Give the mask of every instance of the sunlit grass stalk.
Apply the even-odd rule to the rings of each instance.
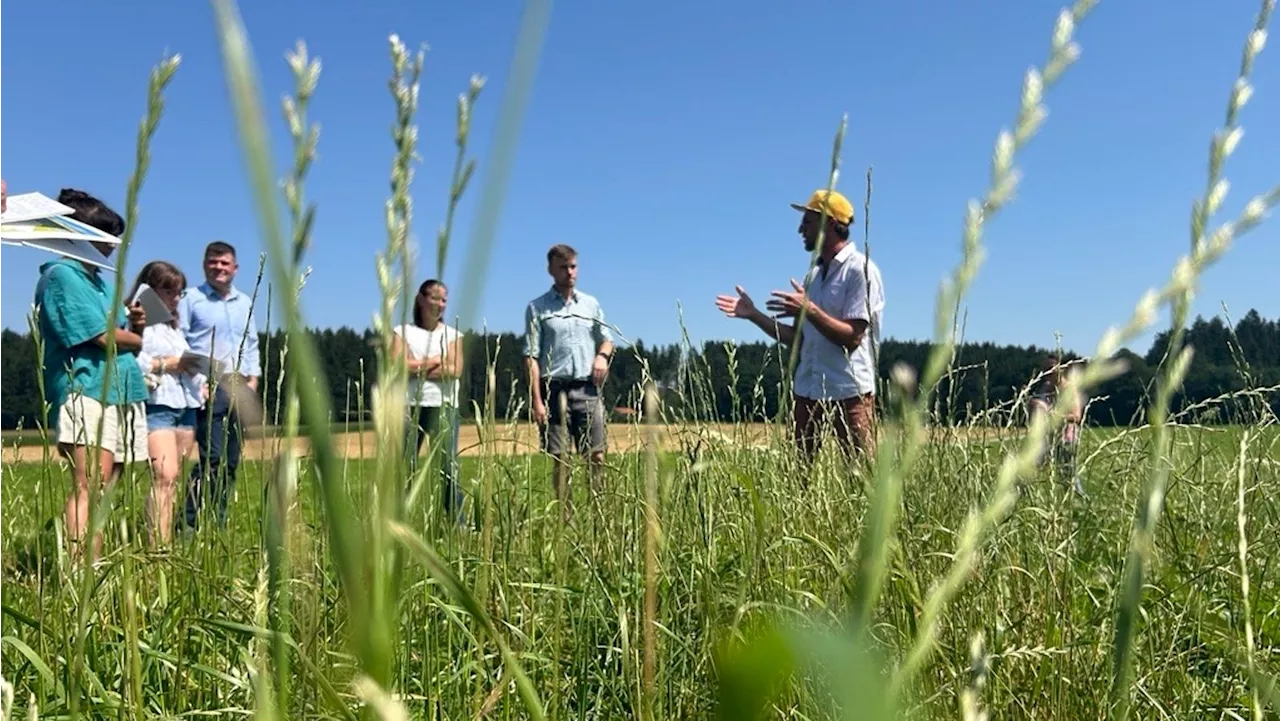
[[[1152,462],[1148,487],[1140,500],[1121,584],[1113,654],[1112,715],[1119,719],[1127,719],[1130,703],[1129,681],[1133,641],[1141,600],[1145,566],[1151,556],[1155,533],[1163,508],[1170,467],[1170,431],[1167,421],[1171,399],[1182,383],[1192,356],[1182,347],[1186,319],[1200,268],[1188,268],[1176,294],[1171,297],[1172,329],[1167,352],[1174,362],[1165,366],[1159,378],[1149,420],[1157,430],[1151,452]],[[1263,0],[1253,29],[1246,38],[1240,70],[1229,96],[1225,127],[1214,135],[1210,150],[1208,181],[1204,197],[1194,204],[1191,233],[1191,258],[1206,255],[1214,246],[1223,245],[1223,228],[1206,238],[1206,225],[1219,209],[1227,193],[1228,183],[1221,175],[1223,165],[1238,145],[1243,132],[1237,123],[1238,113],[1252,95],[1248,77],[1257,56],[1265,46],[1266,28],[1276,0]],[[1267,195],[1250,201],[1236,226],[1226,225],[1228,235],[1237,234],[1259,223],[1266,210],[1280,199],[1280,186]]]
[[[474,173],[475,161],[466,159],[466,151],[470,133],[473,108],[485,81],[484,77],[474,74],[470,80],[468,91],[458,97],[455,141],[457,149],[450,187],[449,199],[444,222],[438,231],[437,242],[436,277],[443,278],[445,270],[448,249],[451,239],[456,210],[467,185]]]
[[[990,656],[986,653],[983,633],[978,633],[973,636],[970,645],[970,665],[968,682],[961,688],[959,695],[963,721],[986,721],[990,718],[988,712],[981,707],[981,693],[987,682],[990,670]]]
[[[866,173],[866,186],[863,223],[864,227],[864,252],[866,260],[864,267],[867,297],[871,297],[870,265],[872,256],[872,249],[870,239],[870,224],[873,184],[872,180],[873,172],[872,166],[868,166]],[[879,350],[878,333],[879,329],[875,327],[876,319],[872,316],[868,322],[867,336],[871,358],[871,367],[875,370],[874,378],[877,401],[883,398],[883,388],[882,377],[879,371]]]
[[[274,707],[287,715],[290,711],[290,666],[289,649],[285,639],[291,628],[291,605],[288,581],[292,573],[288,540],[292,526],[290,516],[297,480],[297,454],[294,441],[299,432],[298,376],[285,372],[284,402],[286,406],[282,449],[277,458],[276,472],[270,480],[266,523],[268,568],[268,626],[273,632],[271,639]],[[294,51],[285,56],[295,80],[295,97],[286,96],[281,104],[294,146],[294,165],[282,185],[293,231],[289,276],[297,278],[296,285],[283,288],[281,292],[300,294],[305,278],[299,267],[309,244],[315,213],[315,205],[306,205],[304,198],[304,180],[315,157],[319,128],[308,123],[307,110],[317,85],[321,67],[319,59],[309,59],[305,44],[299,41]]]
[[[373,397],[373,415],[377,460],[375,465],[373,513],[367,527],[373,568],[369,611],[379,620],[388,642],[397,637],[399,582],[402,568],[400,548],[390,538],[387,524],[404,519],[408,376],[405,356],[391,353],[396,303],[400,303],[403,324],[409,313],[412,253],[410,243],[414,202],[410,193],[417,153],[418,128],[413,120],[418,108],[419,84],[426,50],[421,49],[412,57],[403,42],[394,34],[388,39],[393,72],[389,84],[396,111],[391,133],[395,148],[390,177],[391,195],[385,205],[387,245],[375,258],[377,280],[381,296],[380,312],[373,320],[378,340],[377,349],[378,374]],[[392,678],[389,667],[387,676],[370,675],[385,688],[392,689]]]
[[[1241,437],[1237,462],[1237,510],[1238,554],[1240,566],[1240,581],[1248,671],[1251,678],[1256,675],[1255,662],[1256,650],[1250,598],[1250,583],[1248,567],[1248,545],[1246,529],[1247,521],[1246,487],[1245,483],[1250,435],[1247,429]],[[1253,721],[1263,721],[1262,707],[1257,686],[1253,683],[1252,698]]]
[[[100,402],[105,411],[113,381],[113,367],[118,354],[116,339],[116,313],[123,303],[127,259],[138,218],[138,197],[150,163],[150,144],[162,116],[164,105],[163,94],[182,60],[178,54],[164,57],[151,73],[148,89],[146,114],[140,124],[135,149],[135,167],[126,186],[125,229],[115,255],[115,280],[106,333],[106,353]],[[95,539],[106,521],[102,517],[110,507],[109,498],[114,494],[101,494],[97,491],[104,480],[97,453],[87,452],[86,459],[92,472],[89,478],[89,515],[86,532],[80,539],[80,559],[83,565],[79,618],[76,630],[76,647],[72,664],[70,699],[70,716],[74,720],[79,718],[82,674],[84,669],[84,654],[88,631],[88,617],[94,585]],[[106,412],[100,416],[96,433],[96,446],[101,448]]]
[[[127,697],[132,714],[135,719],[143,719],[147,717],[143,693],[142,663],[139,648],[139,629],[137,583],[133,573],[134,557],[129,545],[130,538],[128,521],[122,519],[119,525],[122,548],[123,616],[124,635],[127,643],[126,649],[128,669],[127,678]]]
[[[970,200],[966,211],[961,261],[939,291],[935,312],[934,345],[919,379],[905,369],[894,369],[895,393],[913,399],[903,404],[901,442],[886,442],[879,448],[875,464],[875,494],[872,500],[874,524],[859,542],[859,560],[855,586],[860,591],[854,606],[859,628],[867,628],[883,582],[901,486],[918,459],[925,440],[929,400],[952,359],[956,338],[947,323],[947,310],[960,303],[983,261],[982,233],[986,223],[1012,198],[1021,174],[1013,167],[1017,152],[1034,136],[1048,113],[1042,103],[1044,91],[1053,85],[1081,52],[1072,39],[1075,26],[1094,7],[1096,0],[1079,0],[1074,7],[1059,14],[1052,38],[1050,55],[1042,69],[1031,68],[1025,76],[1018,115],[1013,130],[1001,130],[995,143],[990,184],[982,201]],[[933,642],[934,624],[945,602],[958,586],[945,596],[939,595],[945,585],[931,593],[933,614],[923,618],[914,650],[891,689],[896,694]],[[954,571],[968,573],[958,556]],[[996,504],[1003,507],[998,486]],[[901,454],[893,465],[890,453]]]
[[[659,509],[660,505],[658,475],[658,401],[656,387],[650,382],[645,384],[643,400],[645,430],[644,513],[644,587],[642,687],[644,700],[642,706],[644,718],[651,721],[657,717],[656,667],[657,663],[657,624],[659,545],[661,530]]]
[[[319,492],[323,503],[330,544],[350,619],[350,638],[360,664],[375,680],[386,681],[390,676],[392,649],[382,620],[373,618],[369,604],[364,544],[342,486],[339,460],[330,430],[331,400],[325,390],[328,386],[313,343],[307,333],[297,297],[289,292],[280,294],[283,321],[291,340],[289,373],[315,381],[298,385],[301,416],[306,423]],[[241,19],[233,0],[213,0],[219,40],[248,175],[259,219],[261,235],[271,259],[275,284],[282,288],[291,287],[289,252],[279,225],[270,152],[256,73]]]

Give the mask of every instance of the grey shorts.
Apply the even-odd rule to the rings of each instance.
[[[563,455],[567,446],[566,430],[570,433],[578,453],[603,452],[607,451],[607,435],[603,402],[596,387],[589,381],[574,381],[562,382],[554,381],[544,386],[544,401],[548,410],[548,423],[540,429],[543,449],[548,453],[555,456]]]

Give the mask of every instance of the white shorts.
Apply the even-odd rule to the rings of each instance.
[[[59,409],[57,435],[57,443],[64,445],[98,447],[98,423],[102,420],[101,448],[112,453],[116,464],[125,464],[148,460],[148,431],[144,404],[140,402],[127,405],[108,406],[105,415],[100,400],[78,393],[72,393]]]

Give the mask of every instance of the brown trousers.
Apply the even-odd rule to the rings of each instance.
[[[875,396],[869,393],[841,400],[823,401],[794,396],[794,436],[797,449],[806,462],[812,462],[820,450],[822,438],[829,426],[834,426],[835,435],[846,456],[852,459],[860,454],[867,460],[873,457],[876,449],[875,408]]]

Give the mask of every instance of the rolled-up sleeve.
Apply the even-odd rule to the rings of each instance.
[[[850,321],[859,320],[870,321],[868,298],[868,290],[866,277],[861,268],[850,268],[847,277],[846,295],[842,310],[841,320]]]
[[[242,361],[242,375],[254,377],[262,377],[259,337],[255,315],[250,311],[246,332]]]
[[[612,342],[612,335],[608,325],[605,320],[605,316],[601,305],[596,301],[593,330],[597,344],[601,344],[607,342]]]
[[[540,357],[540,345],[541,341],[539,323],[538,325],[536,311],[533,303],[529,303],[526,308],[525,317],[525,333],[524,356],[536,359]]]

